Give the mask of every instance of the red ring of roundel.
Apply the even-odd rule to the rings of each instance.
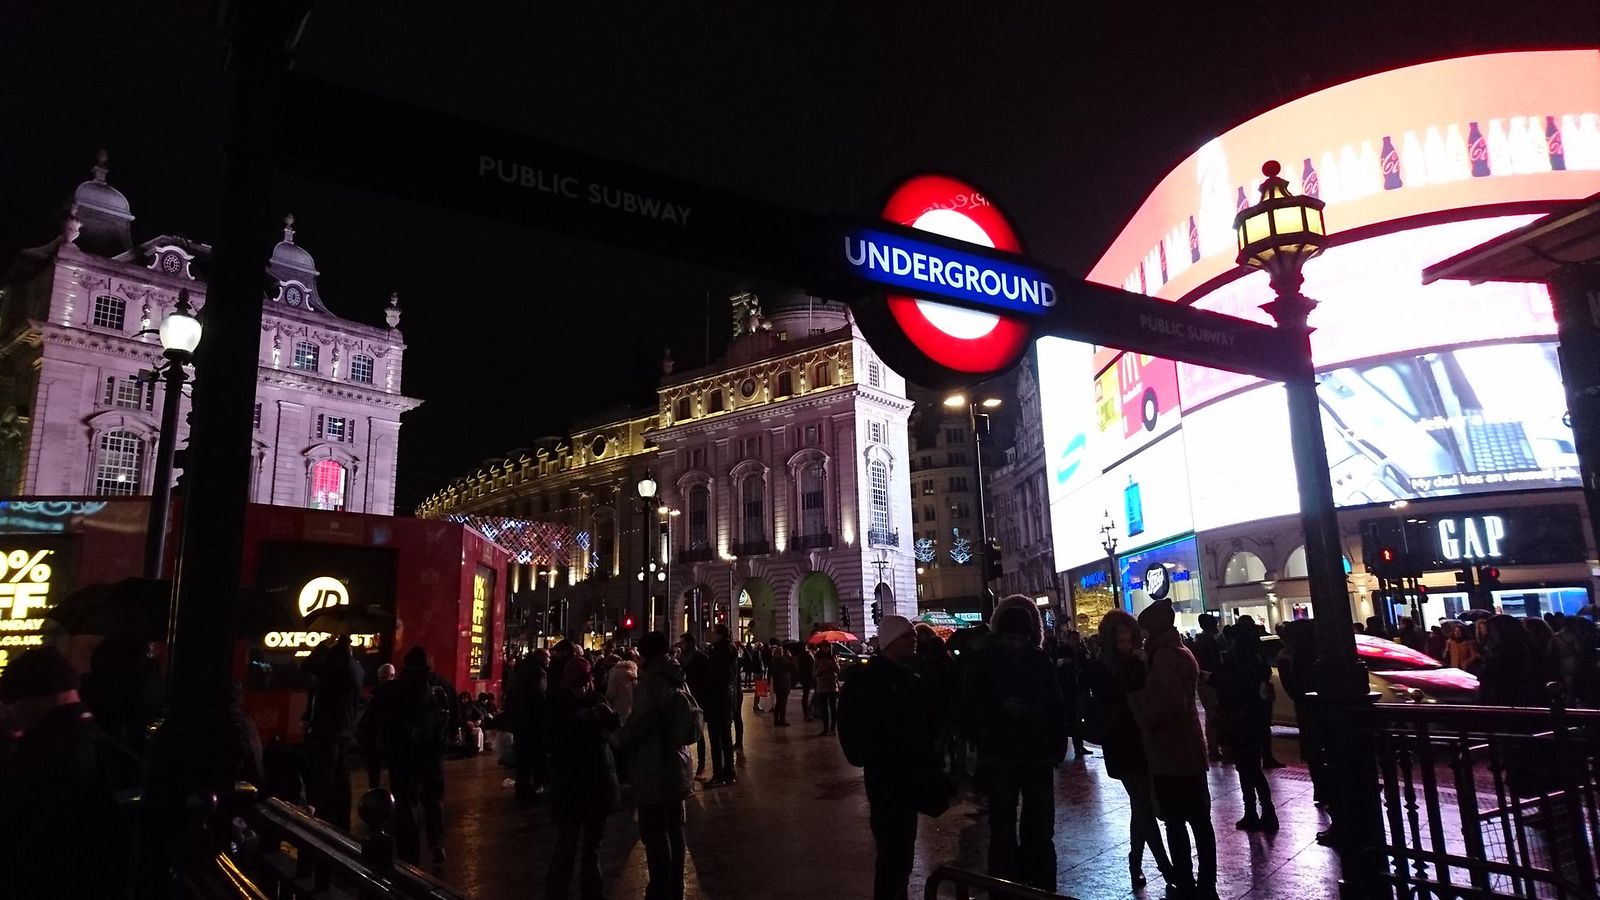
[[[908,339],[934,363],[960,372],[987,373],[1006,368],[1024,352],[1028,335],[1027,323],[1017,317],[1002,316],[993,330],[979,338],[957,338],[939,329],[923,314],[914,297],[891,293],[886,299],[891,314]],[[895,190],[883,209],[883,219],[908,227],[929,208],[955,208],[956,198],[980,193],[970,185],[945,175],[928,174],[912,177]],[[957,210],[978,225],[990,239],[997,250],[1021,253],[1020,241],[1010,224],[993,204],[965,205]]]

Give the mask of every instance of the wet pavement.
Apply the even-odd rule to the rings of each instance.
[[[739,760],[737,785],[698,789],[688,803],[686,898],[740,898],[870,898],[874,855],[860,770],[848,765],[835,739],[818,736],[819,725],[801,721],[796,701],[788,728],[774,727],[770,713],[746,713],[745,752]],[[546,807],[518,808],[504,780],[511,774],[486,755],[447,763],[447,861],[434,871],[472,898],[541,898],[553,831]],[[1211,784],[1219,844],[1219,894],[1225,898],[1322,898],[1336,895],[1337,859],[1313,840],[1325,821],[1311,803],[1311,783],[1304,769],[1294,765],[1270,773],[1283,829],[1273,837],[1236,831],[1233,824],[1242,814],[1235,772],[1224,764],[1212,769]],[[1127,868],[1127,799],[1119,783],[1105,776],[1099,756],[1065,762],[1058,772],[1056,832],[1059,892],[1084,900],[1163,896],[1153,861],[1146,860],[1150,887],[1134,893]],[[982,873],[987,849],[986,811],[979,797],[966,787],[954,805],[940,819],[921,818],[911,896],[921,896],[928,873],[945,864]],[[610,817],[600,859],[609,899],[642,897],[646,880],[644,855],[630,811]],[[1292,760],[1292,741],[1278,740],[1280,759]]]

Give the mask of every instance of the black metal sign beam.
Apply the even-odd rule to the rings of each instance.
[[[884,290],[841,264],[846,233],[862,224],[759,200],[402,103],[302,77],[290,77],[285,107],[291,117],[281,132],[276,155],[285,169],[446,207],[696,261],[730,271],[787,282],[847,302]],[[1073,277],[1060,269],[883,222],[873,222],[878,231],[1041,274],[1051,282],[1055,303],[1033,315],[1035,331],[1275,379],[1293,373],[1292,354],[1284,352],[1273,327],[1172,304]],[[959,293],[929,288],[915,295],[998,312]]]

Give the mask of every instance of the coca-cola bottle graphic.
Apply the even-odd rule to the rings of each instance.
[[[1251,205],[1249,201],[1244,187],[1240,185],[1237,189],[1236,200],[1236,211],[1242,212]]]
[[[1310,158],[1304,158],[1301,179],[1301,191],[1303,195],[1321,199],[1321,184],[1316,170]]]
[[[1195,217],[1192,215],[1188,217],[1188,235],[1191,263],[1197,263],[1200,259],[1201,255],[1200,250],[1200,242]]]
[[[1385,190],[1394,190],[1404,186],[1400,172],[1400,155],[1394,146],[1391,136],[1386,135],[1383,139],[1380,158],[1383,177],[1383,185]]]
[[[1477,121],[1472,121],[1469,126],[1468,145],[1468,153],[1471,165],[1471,174],[1475,177],[1485,177],[1491,174],[1487,144]]]
[[[1553,115],[1546,115],[1545,138],[1550,167],[1554,171],[1562,171],[1566,169],[1565,154],[1561,131]]]
[[[1138,269],[1139,289],[1140,294],[1149,294],[1146,273],[1144,261],[1140,261]]]
[[[1164,240],[1158,242],[1159,264],[1162,283],[1165,284],[1169,279],[1166,248]]]

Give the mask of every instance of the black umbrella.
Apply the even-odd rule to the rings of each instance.
[[[131,637],[141,641],[159,641],[165,638],[171,585],[170,581],[139,578],[128,578],[114,583],[99,583],[87,585],[74,591],[46,613],[46,617],[61,625],[70,635],[115,635]]]

